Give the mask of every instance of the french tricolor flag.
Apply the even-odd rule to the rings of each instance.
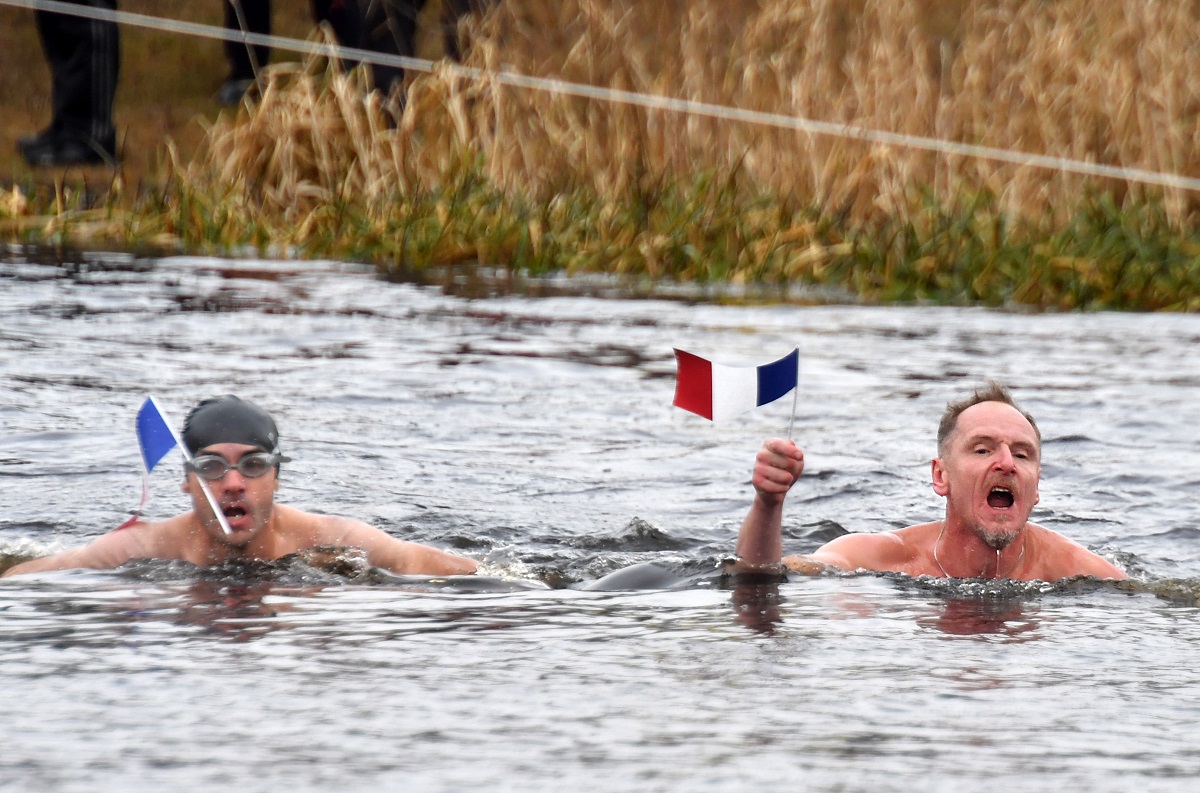
[[[674,349],[678,368],[674,405],[714,421],[720,421],[774,401],[784,396],[798,386],[798,348],[778,360],[758,366],[734,367],[719,364],[680,349]]]

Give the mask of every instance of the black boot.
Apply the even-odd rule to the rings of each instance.
[[[115,166],[117,162],[115,136],[99,141],[83,134],[50,128],[37,135],[24,137],[18,141],[18,147],[22,156],[31,167],[61,167],[79,165],[96,165],[107,164]]]

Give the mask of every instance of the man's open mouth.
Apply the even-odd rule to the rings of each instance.
[[[987,501],[990,507],[998,509],[1006,509],[1012,507],[1014,503],[1014,497],[1012,493],[1009,489],[1002,487],[994,487],[988,492]]]
[[[245,509],[239,506],[225,506],[222,510],[226,518],[231,521],[243,518],[247,513]]]

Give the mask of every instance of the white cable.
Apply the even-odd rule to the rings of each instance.
[[[445,67],[454,75],[478,81],[490,80],[509,86],[726,120],[932,152],[1008,163],[1016,165],[1200,192],[1200,179],[1177,174],[1099,164],[1067,158],[877,130],[863,127],[693,101],[505,72],[493,72],[449,63]],[[0,0],[0,5],[46,11],[125,24],[129,26],[268,47],[301,53],[427,72],[433,71],[434,61],[270,35],[231,30],[215,26],[49,0]]]

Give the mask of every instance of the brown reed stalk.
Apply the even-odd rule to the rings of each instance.
[[[391,222],[405,223],[413,201],[434,194],[433,212],[445,227],[463,210],[474,220],[438,232],[441,245],[468,256],[488,247],[465,236],[485,228],[500,240],[528,239],[533,251],[553,211],[508,226],[481,194],[467,207],[454,192],[476,173],[508,200],[551,206],[558,196],[595,195],[600,228],[607,218],[650,227],[650,214],[621,210],[639,204],[652,209],[669,185],[721,184],[746,207],[765,199],[783,208],[781,226],[733,257],[761,270],[761,257],[782,256],[782,272],[814,274],[841,242],[803,235],[779,248],[778,238],[806,207],[857,230],[906,226],[932,236],[930,203],[980,213],[980,229],[1061,228],[1088,198],[1103,193],[1119,206],[1162,200],[1171,223],[1194,229],[1200,197],[1188,192],[812,135],[468,80],[445,66],[412,82],[398,126],[389,125],[383,102],[356,78],[310,68],[272,70],[260,101],[214,123],[200,159],[180,169],[185,178],[261,219],[283,243],[299,243],[313,233],[331,202],[358,205],[377,235]],[[462,23],[472,43],[466,64],[495,72],[502,70],[969,143],[1200,178],[1200,0],[1095,2],[1091,0],[658,0],[502,0],[485,18]],[[641,238],[615,228],[583,243],[610,252],[631,244],[651,272],[674,245],[703,244],[703,235],[685,230]],[[906,256],[902,238],[894,237],[890,256]]]

